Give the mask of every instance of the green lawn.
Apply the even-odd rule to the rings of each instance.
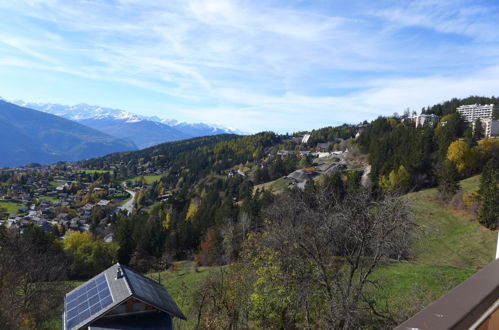
[[[134,181],[140,181],[142,177],[144,177],[146,184],[151,184],[156,181],[158,181],[161,179],[162,175],[144,175],[146,176],[138,176],[128,179],[129,180],[133,182]]]
[[[420,236],[414,246],[415,259],[418,263],[448,265],[464,268],[477,270],[482,268],[494,259],[497,234],[483,227],[467,212],[460,210],[454,210],[441,203],[437,200],[437,189],[430,189],[410,194],[405,196],[413,212],[415,221],[420,227]],[[479,181],[479,175],[462,181],[461,185],[464,192],[477,189]]]
[[[454,210],[438,201],[437,189],[427,189],[404,196],[412,212],[414,220],[419,226],[416,239],[413,244],[414,259],[408,262],[396,262],[383,266],[376,270],[373,276],[381,285],[383,289],[375,294],[378,306],[388,305],[398,322],[405,320],[458,285],[477,271],[494,260],[497,234],[481,226],[468,212],[461,210]],[[460,182],[463,192],[471,191],[477,189],[479,182],[479,175]]]
[[[0,207],[6,208],[8,213],[10,213],[15,214],[19,212],[19,209],[27,207],[23,205],[24,204],[14,202],[6,201],[0,201]]]
[[[418,312],[431,302],[437,299],[472,275],[475,271],[444,265],[428,265],[408,262],[389,265],[385,265],[374,272],[371,279],[376,281],[380,286],[374,293],[378,308],[382,309],[387,308],[394,317],[397,322],[401,322]]]
[[[196,323],[196,316],[192,306],[193,293],[199,288],[210,273],[219,269],[219,267],[201,267],[195,268],[193,262],[179,262],[175,264],[178,269],[172,272],[170,271],[159,273],[161,279],[161,283],[168,291],[188,319],[187,321],[180,320],[176,318],[174,320],[176,329],[193,329]],[[159,280],[158,274],[153,274],[149,276],[157,281]]]
[[[254,192],[258,189],[262,190],[263,189],[264,189],[273,193],[279,193],[284,191],[288,188],[289,182],[288,180],[281,178],[279,178],[279,179],[261,184],[254,186],[253,192],[254,190]]]
[[[38,198],[41,200],[47,200],[53,203],[55,202],[59,202],[61,200],[50,196],[39,196]]]
[[[82,170],[78,170],[78,172],[82,172],[87,174],[102,173],[112,173],[112,171],[110,170],[97,170],[86,169]]]
[[[50,181],[49,184],[56,187],[64,184],[66,182],[62,181]]]

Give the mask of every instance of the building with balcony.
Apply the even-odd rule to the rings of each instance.
[[[499,113],[499,106],[491,104],[485,105],[474,104],[472,105],[463,105],[458,107],[457,112],[467,121],[471,123],[475,122],[478,119],[493,119],[495,113]]]

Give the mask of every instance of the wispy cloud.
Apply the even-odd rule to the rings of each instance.
[[[174,0],[170,1],[134,0],[96,1],[21,0],[0,4],[0,72],[21,79],[20,69],[36,69],[33,75],[65,74],[74,85],[92,90],[87,99],[63,101],[96,103],[107,96],[107,106],[121,107],[127,110],[194,121],[205,120],[251,131],[270,129],[289,131],[345,122],[357,122],[380,113],[391,113],[408,107],[416,108],[451,97],[493,93],[496,83],[489,75],[497,70],[499,23],[489,17],[499,9],[493,2],[479,2],[469,5],[464,1],[399,1],[373,2],[353,0],[346,5],[324,3],[320,6],[296,2],[257,2],[246,0]],[[35,99],[43,93],[33,85],[28,96],[21,90],[0,82],[0,95],[9,98],[2,90],[7,90],[14,98]],[[43,89],[44,101],[59,100],[70,94],[64,87],[51,96]],[[90,87],[95,81],[108,83],[106,90],[96,91]]]

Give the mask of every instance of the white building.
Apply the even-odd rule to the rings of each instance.
[[[499,121],[493,119],[495,113],[499,113],[499,106],[493,105],[494,104],[484,105],[475,104],[471,105],[464,105],[457,108],[457,112],[462,115],[465,120],[471,123],[474,129],[475,122],[478,118],[482,123],[484,130],[484,134],[486,137],[499,136]]]
[[[499,106],[493,105],[494,104],[484,105],[474,104],[472,105],[462,105],[457,108],[457,112],[462,115],[465,120],[472,123],[479,119],[492,119],[494,113],[499,112]]]
[[[499,120],[485,119],[481,119],[482,126],[484,130],[484,136],[488,137],[492,137],[499,136]]]
[[[415,124],[416,127],[425,125],[425,123],[428,124],[432,125],[432,126],[437,124],[439,120],[439,116],[432,114],[423,114],[419,115],[418,116],[416,112],[413,112],[412,116],[410,118]]]

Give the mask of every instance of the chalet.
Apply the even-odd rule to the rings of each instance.
[[[288,156],[294,155],[294,151],[290,150],[281,150],[277,151],[277,156],[285,157]]]
[[[300,156],[304,157],[305,156],[309,156],[311,153],[311,151],[301,151],[299,152]]]
[[[105,199],[101,200],[96,204],[99,206],[105,207],[106,206],[112,201],[108,200],[103,200]]]
[[[82,207],[80,208],[84,211],[91,211],[95,206],[94,204],[88,203],[86,204]]]
[[[185,320],[186,318],[165,288],[156,282],[120,264],[115,264],[106,270],[67,294],[64,301],[63,330],[70,330],[85,329],[92,330],[115,329],[173,329],[173,316]]]
[[[325,151],[329,150],[329,149],[332,144],[332,142],[326,142],[324,143],[317,143],[316,150],[319,151]]]
[[[301,142],[304,144],[308,143],[309,140],[311,135],[309,134],[305,134],[303,137]]]
[[[327,152],[318,152],[317,155],[318,158],[323,158],[331,156],[331,153]]]

